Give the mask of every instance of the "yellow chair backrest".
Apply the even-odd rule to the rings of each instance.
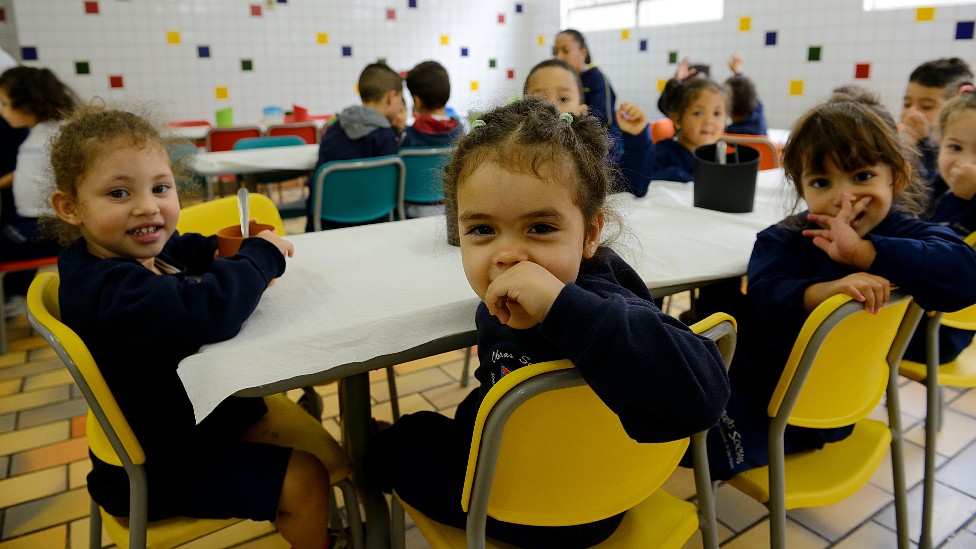
[[[222,228],[239,224],[240,220],[236,195],[188,206],[180,210],[180,217],[177,223],[177,230],[181,233],[199,233],[207,236],[216,234]],[[281,236],[285,235],[283,223],[279,212],[273,201],[265,195],[251,192],[249,202],[250,218],[255,219],[259,222],[274,225],[277,234]]]
[[[865,417],[875,409],[886,389],[890,369],[887,357],[911,301],[910,297],[893,295],[888,305],[875,314],[864,312],[862,304],[844,295],[836,295],[823,302],[810,314],[801,330],[769,404],[768,412],[771,418],[778,414],[788,390],[800,391],[789,417],[789,424],[803,427],[830,428],[850,425]],[[805,381],[799,378],[798,371],[802,371],[801,364],[813,362]]]
[[[137,465],[145,462],[145,456],[142,448],[103,377],[86,345],[75,332],[61,322],[59,303],[59,275],[49,272],[44,272],[37,275],[28,291],[27,304],[30,322],[42,337],[48,341],[62,360],[86,398],[90,409],[87,419],[87,439],[92,452],[104,462],[120,466],[124,465],[120,455]],[[104,429],[96,417],[101,414],[109,424],[109,429]]]
[[[974,305],[957,311],[943,314],[941,321],[943,325],[955,328],[967,330],[976,331],[976,305]],[[976,246],[976,232],[970,234],[965,238],[965,242],[971,246]]]
[[[642,444],[630,439],[615,414],[584,384],[548,391],[532,397],[514,409],[506,422],[499,447],[488,505],[488,514],[498,520],[522,524],[551,526],[581,524],[612,516],[635,506],[660,487],[677,465],[689,443],[687,438],[663,444]],[[508,374],[490,390],[479,411],[473,440],[479,440],[489,417],[517,385],[543,374],[564,371],[578,379],[579,375],[568,360],[532,364]],[[484,449],[472,445],[461,505],[467,512],[478,459],[483,459]]]

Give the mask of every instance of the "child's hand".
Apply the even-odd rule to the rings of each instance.
[[[264,239],[274,244],[285,257],[292,257],[294,253],[294,246],[291,242],[280,237],[274,232],[270,230],[264,230],[257,234],[256,237]]]
[[[891,284],[886,278],[863,272],[859,272],[847,276],[831,283],[835,288],[829,295],[845,294],[864,304],[864,310],[875,315],[890,300]]]
[[[622,102],[616,112],[616,118],[618,125],[622,131],[632,135],[637,135],[646,130],[648,123],[645,113],[637,106],[628,102]]]
[[[542,323],[565,284],[542,266],[528,261],[522,261],[503,272],[490,283],[483,299],[488,308],[489,313],[497,317],[501,323],[517,329],[526,329]]]
[[[729,61],[728,65],[731,71],[735,74],[740,74],[743,61],[743,57],[738,53],[733,53]]]
[[[690,63],[688,57],[681,59],[676,69],[675,79],[680,82],[692,76],[697,73],[697,69],[693,68],[689,68]]]
[[[931,130],[931,126],[927,118],[918,110],[914,108],[908,108],[903,111],[901,115],[901,121],[904,126],[904,132],[911,140],[911,144],[913,145],[928,136]]]
[[[835,215],[808,213],[808,219],[822,225],[826,224],[829,228],[823,229],[808,229],[803,231],[804,236],[813,238],[813,244],[828,254],[831,259],[839,263],[856,267],[867,271],[873,261],[876,254],[873,244],[868,240],[863,239],[856,229],[858,216],[865,210],[872,200],[868,195],[855,201],[854,197],[849,193],[841,193],[841,210]]]
[[[942,174],[951,191],[959,198],[965,200],[971,200],[976,194],[976,163],[955,163],[947,173]]]

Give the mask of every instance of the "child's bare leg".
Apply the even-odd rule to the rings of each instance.
[[[318,458],[311,454],[300,450],[294,450],[289,461],[282,487],[277,514],[277,525],[280,535],[296,549],[307,548],[322,549],[328,541],[328,502],[330,485],[328,471]]]

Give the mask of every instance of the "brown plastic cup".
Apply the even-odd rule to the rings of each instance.
[[[244,239],[242,236],[240,224],[220,229],[217,233],[218,257],[231,257],[237,253]],[[253,220],[249,222],[249,233],[252,237],[265,230],[275,231],[274,225],[258,223]]]

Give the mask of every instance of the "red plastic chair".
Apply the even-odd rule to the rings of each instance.
[[[727,134],[723,135],[722,139],[731,144],[740,144],[748,146],[758,150],[760,154],[759,166],[759,170],[767,170],[781,167],[782,149],[780,145],[769,138],[764,136],[741,134]]]
[[[319,135],[320,131],[317,125],[312,122],[301,122],[295,123],[274,124],[267,127],[266,132],[266,136],[279,136],[292,135],[300,137],[308,144],[317,144],[319,140]]]
[[[228,151],[233,149],[233,145],[241,139],[259,137],[263,134],[258,126],[236,126],[234,127],[216,127],[211,129],[208,134],[206,140],[207,150],[211,152]]]
[[[5,354],[8,350],[7,330],[6,321],[6,313],[3,309],[6,298],[4,291],[3,283],[5,276],[9,273],[26,271],[36,269],[45,266],[57,264],[57,256],[50,256],[41,258],[17,261],[0,262],[0,354]]]
[[[673,122],[670,118],[660,118],[650,122],[650,131],[652,142],[655,144],[663,140],[672,138],[675,134],[675,130]]]
[[[210,121],[202,119],[192,119],[188,120],[184,120],[170,121],[166,123],[167,126],[174,127],[183,127],[206,126],[211,128],[212,124]]]

